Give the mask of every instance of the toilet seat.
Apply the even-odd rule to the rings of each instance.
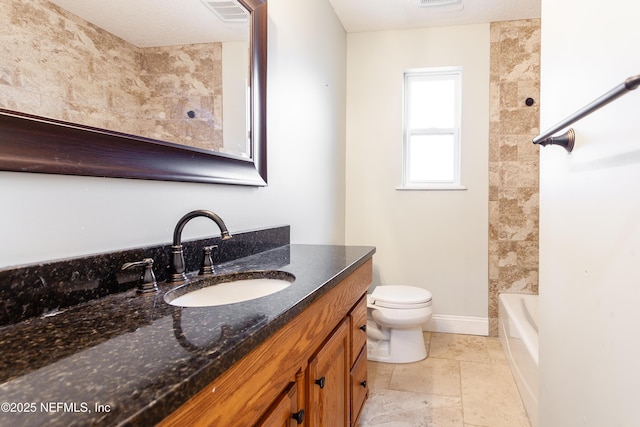
[[[414,309],[427,307],[431,305],[432,299],[432,293],[425,289],[411,286],[377,286],[374,290],[368,297],[368,304],[371,306],[398,309]]]

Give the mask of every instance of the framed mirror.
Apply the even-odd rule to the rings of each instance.
[[[243,9],[248,50],[246,59],[236,55],[246,72],[230,70],[224,54],[225,43],[217,44],[213,54],[191,53],[205,46],[203,42],[180,41],[179,45],[189,45],[189,49],[167,54],[167,48],[174,52],[176,44],[170,47],[153,47],[155,56],[141,62],[143,67],[135,71],[127,70],[124,77],[116,76],[116,72],[96,60],[88,60],[88,71],[71,73],[60,66],[62,57],[69,55],[76,60],[79,45],[95,47],[97,39],[102,39],[101,28],[89,22],[85,31],[75,35],[69,30],[82,20],[56,4],[68,1],[83,4],[86,0],[0,0],[0,18],[11,22],[0,22],[0,121],[0,170],[76,175],[263,186],[267,184],[266,133],[267,0],[189,0],[202,8],[202,15],[215,13],[216,6],[225,5]],[[30,38],[38,49],[23,48],[18,56],[7,48],[15,38],[17,31],[26,21],[33,28],[46,28],[47,23],[56,27]],[[67,79],[61,83],[48,81],[50,89],[33,89],[32,74],[15,72],[11,67],[20,65],[31,71],[30,60],[47,68],[47,78],[61,74]],[[166,74],[157,71],[164,67],[155,59],[168,57],[188,58]],[[104,49],[109,61],[120,66],[126,57],[111,42]],[[217,72],[222,79],[211,84],[210,79],[195,75],[194,69]],[[149,89],[151,79],[159,86],[169,86],[172,92],[158,97]],[[189,22],[160,29],[166,33],[185,33]],[[102,83],[99,89],[88,89],[75,83],[82,78]],[[45,15],[37,8],[49,4],[64,17]],[[141,101],[132,111],[125,112],[121,105],[129,98]],[[232,14],[227,27],[236,27],[243,18]],[[100,101],[85,100],[90,91],[103,95]],[[57,116],[51,105],[66,96]],[[131,95],[118,92],[123,87],[133,87],[139,90]],[[61,27],[64,32],[65,46],[54,37]],[[15,11],[16,3],[28,8],[22,22],[24,11]],[[229,91],[225,85],[233,80],[241,82]],[[162,98],[162,102],[151,105],[152,98]],[[152,0],[150,4],[161,6],[166,3]],[[146,126],[152,131],[145,135],[141,129]],[[234,111],[244,111],[246,116],[234,115]],[[204,88],[204,95],[191,91]],[[228,133],[237,136],[233,139],[226,138]],[[187,93],[176,91],[186,86]],[[194,61],[193,57],[204,58],[201,62]],[[123,129],[115,129],[119,124],[126,125]],[[172,2],[183,6],[186,1]],[[175,138],[169,134],[176,129]],[[239,45],[233,40],[227,44]]]

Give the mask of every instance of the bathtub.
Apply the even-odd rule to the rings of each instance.
[[[538,295],[514,294],[504,293],[499,295],[499,335],[502,347],[508,360],[516,383],[532,427],[538,427],[538,359],[539,355],[538,344]]]

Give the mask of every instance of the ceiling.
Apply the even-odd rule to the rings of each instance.
[[[347,32],[358,32],[416,28],[439,26],[462,25],[535,18],[540,18],[541,10],[541,0],[463,0],[462,9],[458,7],[434,7],[428,8],[416,6],[419,0],[329,0]]]
[[[65,9],[139,47],[187,44],[248,39],[248,27],[238,28],[238,24],[224,24],[199,0],[50,0]],[[540,18],[541,0],[463,0],[462,7],[421,8],[416,5],[419,0],[329,0],[347,32],[357,32],[471,24],[522,19]]]
[[[248,24],[224,23],[199,0],[49,0],[53,3],[95,25],[139,47],[160,46],[205,43],[215,41],[227,41],[248,40],[249,34]]]

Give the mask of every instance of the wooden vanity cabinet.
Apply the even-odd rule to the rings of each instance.
[[[309,410],[309,427],[332,426],[355,426],[362,407],[368,395],[367,378],[366,329],[366,299],[364,295],[352,309],[348,316],[333,333],[322,347],[310,361],[307,371],[307,387],[309,399],[306,405]]]
[[[366,382],[366,331],[362,326],[366,324],[366,293],[372,278],[372,261],[371,258],[230,368],[161,422],[159,426],[210,426],[327,427],[354,426],[368,393]]]

